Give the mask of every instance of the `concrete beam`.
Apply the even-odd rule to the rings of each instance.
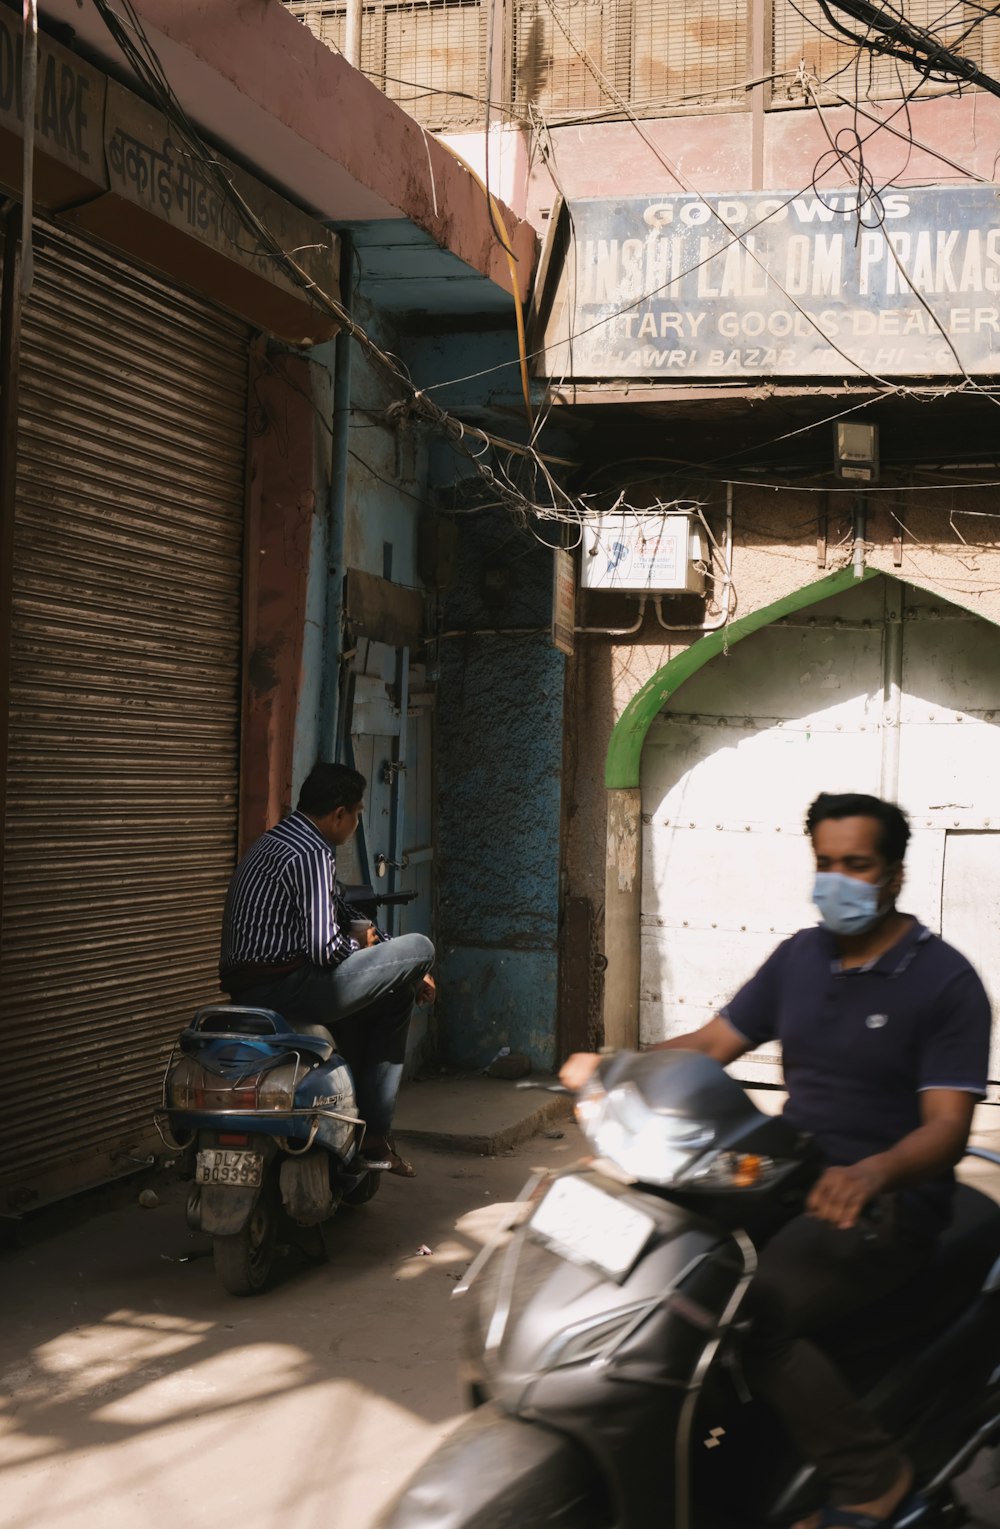
[[[344,59],[322,44],[276,0],[134,0],[135,9],[182,106],[204,133],[311,212],[335,223],[405,218],[502,290],[528,297],[538,244],[534,230],[504,207],[500,212],[515,258],[513,275],[493,225],[483,187],[453,154]],[[77,0],[42,0],[43,16],[69,26],[89,56],[126,77],[130,72],[95,9],[78,7]]]

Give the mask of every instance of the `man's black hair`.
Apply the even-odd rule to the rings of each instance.
[[[357,771],[343,764],[319,762],[312,769],[302,785],[296,809],[315,818],[321,818],[341,807],[347,809],[356,806],[362,799],[367,783],[365,777]]]
[[[806,819],[806,830],[811,835],[819,824],[827,820],[840,820],[853,817],[866,817],[875,819],[880,825],[880,852],[889,864],[902,862],[910,836],[910,830],[907,816],[898,805],[867,794],[855,793],[821,793],[810,806]]]

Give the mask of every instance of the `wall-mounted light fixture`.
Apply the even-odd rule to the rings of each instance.
[[[834,446],[835,472],[842,480],[860,483],[873,483],[878,480],[879,470],[878,445],[878,429],[876,425],[837,420],[834,429]]]

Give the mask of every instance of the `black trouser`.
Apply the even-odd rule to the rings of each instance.
[[[845,1232],[810,1216],[800,1216],[783,1228],[762,1251],[748,1301],[748,1314],[753,1316],[744,1351],[744,1368],[750,1388],[773,1407],[801,1455],[817,1467],[832,1501],[839,1506],[872,1501],[890,1489],[902,1470],[903,1458],[875,1418],[858,1403],[833,1361],[807,1336],[904,1285],[926,1265],[934,1245],[931,1239],[883,1229],[874,1234],[859,1225]]]

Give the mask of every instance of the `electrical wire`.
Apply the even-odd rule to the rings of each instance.
[[[904,493],[955,491],[1000,487],[1000,480],[979,480],[963,483],[947,483],[909,484],[903,489],[898,485],[887,486],[867,484],[860,488],[857,484],[850,486],[811,485],[768,482],[760,479],[739,480],[728,476],[719,480],[736,486],[765,489],[776,492],[796,493],[857,495],[861,492],[867,497],[873,494],[897,494]]]
[[[271,233],[246,202],[216,155],[208,148],[176,96],[130,0],[118,0],[121,14],[109,0],[93,0],[97,12],[151,99],[167,116],[182,142],[181,149],[234,212],[257,252],[274,261],[317,308],[337,321],[341,333],[353,339],[376,366],[390,376],[404,396],[391,408],[437,431],[472,464],[474,469],[498,494],[514,516],[562,517],[579,524],[580,511],[572,499],[555,481],[543,455],[532,443],[515,442],[462,420],[436,404],[425,391],[417,388],[402,361],[376,343],[334,297],[320,286]],[[504,463],[521,457],[532,467],[533,482],[522,488]],[[536,483],[545,492],[542,501],[531,496]],[[495,467],[484,460],[488,450],[496,454]]]
[[[675,163],[666,156],[644,130],[632,109],[591,58],[586,49],[580,46],[559,15],[554,0],[545,0],[546,5],[567,41],[607,92],[614,96],[646,145],[686,193],[696,196],[734,241],[740,245],[773,285],[829,347],[855,371],[891,389],[894,385],[855,360],[827,334],[817,320],[775,276],[747,240],[750,230],[742,234],[738,233],[704,194],[684,177]],[[863,3],[863,0],[846,0],[846,3]]]
[[[217,159],[202,141],[173,92],[129,0],[119,0],[126,18],[123,22],[107,0],[93,2],[136,73],[181,132],[190,153],[237,212],[246,231],[324,311],[332,314],[374,361],[400,384],[408,396],[395,407],[442,431],[453,448],[464,453],[497,498],[536,539],[551,548],[551,544],[537,534],[529,518],[573,521],[581,534],[585,508],[555,481],[544,458],[531,444],[524,446],[462,422],[431,402],[425,390],[417,389],[401,361],[379,347],[330,295],[322,291],[317,284],[277,242],[244,201]],[[857,489],[766,484],[756,480],[725,479],[735,485],[790,492],[857,493]],[[548,492],[548,503],[531,498],[519,481],[527,469],[537,477]],[[981,480],[965,484],[913,486],[911,492],[994,487],[1000,484]],[[679,172],[660,156],[631,113],[637,131],[683,185]],[[874,381],[896,393],[905,391],[869,374]],[[496,458],[492,465],[485,462],[484,453],[492,449]],[[866,493],[895,492],[900,490],[868,487]],[[735,242],[744,241],[720,218]],[[711,206],[695,189],[690,192]],[[470,442],[480,445],[478,454]],[[137,43],[128,33],[134,31]]]
[[[575,328],[566,343],[576,340],[639,307],[723,253],[735,243],[740,244],[777,288],[820,336],[855,372],[877,383],[889,393],[899,392],[900,386],[862,366],[836,343],[770,272],[762,260],[746,243],[747,237],[801,195],[807,187],[793,193],[766,217],[739,233],[723,219],[707,197],[685,181],[676,165],[664,155],[644,130],[628,104],[575,39],[558,14],[552,0],[544,0],[557,26],[602,87],[612,94],[647,146],[687,193],[698,197],[731,237],[704,259],[684,269],[655,288],[643,293],[587,326]],[[508,368],[514,362],[502,362],[480,370],[430,384],[426,392],[478,379]],[[544,353],[544,346],[528,353],[527,360],[535,359]],[[920,396],[927,396],[928,390],[923,388]]]
[[[1000,96],[1000,82],[984,72],[971,60],[957,54],[943,44],[934,32],[909,22],[902,11],[886,0],[874,5],[870,0],[817,0],[831,26],[853,43],[873,53],[885,54],[908,64],[926,79],[933,82],[975,84],[992,94]],[[844,24],[843,17],[848,17],[869,28],[865,36],[860,36]],[[999,8],[991,8],[987,14],[997,14]]]
[[[662,156],[648,138],[642,131],[629,106],[606,78],[600,70],[593,62],[586,50],[582,49],[578,44],[567,27],[563,24],[554,7],[551,0],[545,0],[548,7],[552,14],[554,20],[573,49],[590,70],[601,87],[607,93],[609,93],[616,99],[619,109],[625,111],[630,117],[635,127],[639,130],[641,135],[666,168],[670,169],[671,173],[677,174],[676,167]],[[523,327],[523,314],[518,303],[518,330],[519,352],[518,364],[520,368],[522,381],[522,390],[525,396],[526,407],[528,411],[530,420],[531,405],[530,400],[530,386],[527,379],[527,364],[528,360],[537,357],[542,351],[534,351],[529,355],[526,350]],[[627,307],[617,311],[585,329],[575,331],[571,338],[578,338],[592,329],[598,328],[611,319],[618,317],[623,313],[634,307],[638,306],[643,302],[656,295],[664,288],[660,287],[653,292],[645,294]],[[498,371],[514,363],[500,363],[495,366],[490,368],[484,369],[477,373],[467,374],[461,378],[450,379],[430,385],[428,391],[455,384],[462,381],[470,381],[494,371]],[[851,357],[834,344],[822,331],[819,326],[814,324],[821,334],[824,339],[850,364],[857,370],[871,378],[879,382],[888,389],[894,392],[899,390],[885,379],[879,378],[873,373],[867,372],[862,368],[858,367]],[[803,18],[808,24],[812,26],[824,36],[829,36],[830,34],[824,33],[823,28],[798,5],[796,4],[796,0],[788,0],[788,2]],[[974,20],[966,30],[963,36],[967,36],[975,26],[980,25],[984,21],[990,17],[996,15],[1000,7],[991,7],[984,10],[978,19]],[[495,228],[497,223],[496,210],[489,190],[488,179],[488,149],[487,151],[487,181],[483,188],[489,200],[491,215],[494,219]],[[497,229],[498,236],[508,256],[513,255],[506,240],[501,234],[500,229]],[[724,225],[733,237],[733,242],[738,242],[743,243],[745,236],[736,235],[724,222]],[[854,41],[859,48],[863,48],[869,40],[868,38],[860,39],[852,35],[852,41]],[[537,439],[541,426],[537,421],[536,425],[532,427],[532,441]],[[843,155],[831,139],[831,147],[837,159],[842,159]],[[956,352],[945,334],[945,339],[955,356],[956,361],[961,368],[961,363]],[[545,419],[551,413],[551,409],[554,405],[555,399],[551,396]],[[515,290],[515,298],[516,304],[518,295],[516,278],[512,271],[513,283]],[[962,367],[963,373],[970,384],[975,387],[976,385]],[[811,317],[797,304],[795,304],[799,312],[808,318]],[[490,103],[487,98],[487,128],[488,130]],[[475,175],[470,166],[463,160],[466,169]],[[813,91],[813,99],[818,109],[819,104]],[[928,306],[928,311],[936,322],[936,317]],[[952,6],[943,14],[947,16],[951,10],[956,7]],[[706,205],[712,207],[705,198],[700,198]],[[835,72],[834,74],[843,73],[843,67]],[[919,81],[915,89],[920,89],[922,82]],[[492,47],[492,33],[489,42],[490,50]],[[885,126],[888,124],[879,123],[876,128]],[[814,190],[818,190],[815,184],[816,177],[814,173]],[[912,135],[910,135],[908,142],[912,143]],[[952,165],[953,168],[962,169],[958,166]],[[567,359],[567,367],[572,363]],[[679,178],[679,184],[685,184]],[[723,249],[730,247],[727,245],[723,245]],[[690,274],[686,271],[682,273],[682,275]],[[869,32],[871,32],[871,22],[869,25]],[[897,108],[896,116],[901,108]],[[780,288],[780,283],[775,284]],[[824,129],[826,129],[826,125],[824,121]],[[672,281],[679,278],[671,278]],[[748,229],[747,233],[753,231]],[[757,264],[762,264],[759,260]],[[786,293],[786,298],[790,295]],[[830,136],[827,130],[827,136]],[[695,190],[694,194],[698,194]]]
[[[969,373],[941,319],[921,292],[913,285],[890,235],[885,228],[884,210],[881,205],[881,198],[872,185],[871,203],[876,215],[876,225],[882,233],[886,249],[907,287],[931,319],[952,356],[970,391],[980,392],[995,406],[1000,407],[1000,401],[978,383]],[[825,114],[818,97],[810,84],[810,92],[817,115],[834,153],[845,162],[856,163],[859,181],[859,217],[860,213],[860,187],[865,178],[863,151],[863,141],[858,140],[858,156],[856,161],[851,160],[843,150],[839,149],[826,121]]]

